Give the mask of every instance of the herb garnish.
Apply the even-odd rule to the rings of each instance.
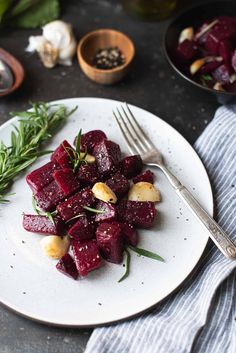
[[[206,81],[212,81],[213,79],[213,77],[209,74],[202,74],[201,77],[203,79]]]
[[[57,214],[57,211],[51,212],[42,212],[38,207],[35,200],[34,196],[32,196],[32,205],[34,210],[38,215],[45,216],[55,225],[55,222],[53,218],[54,217],[52,216]]]
[[[126,263],[125,267],[126,269],[124,275],[118,280],[118,284],[119,283],[124,280],[124,279],[128,277],[130,270],[130,259],[131,257],[129,252],[126,248],[125,252],[126,254]]]
[[[147,250],[140,248],[134,247],[130,245],[129,244],[129,248],[133,251],[140,255],[141,256],[147,257],[158,261],[165,262],[165,261],[162,257],[155,253],[148,250]]]
[[[11,143],[9,147],[0,140],[0,203],[6,203],[8,200],[4,196],[9,188],[15,177],[23,170],[36,161],[39,156],[49,153],[49,151],[39,151],[39,148],[43,142],[51,138],[57,129],[77,108],[77,107],[69,112],[64,105],[51,105],[44,103],[32,103],[32,107],[31,111],[12,113],[11,114],[20,118],[17,126],[13,125],[14,129],[11,133]]]
[[[73,220],[84,216],[84,214],[79,214],[71,218],[65,222],[66,224]]]
[[[98,210],[87,206],[83,206],[84,209],[91,212],[99,214],[105,214],[106,212],[102,210]]]
[[[81,137],[82,133],[82,129],[81,128],[76,138],[76,146],[75,150],[69,147],[65,147],[63,144],[63,146],[65,150],[68,154],[71,160],[71,164],[73,165],[73,172],[76,172],[79,168],[83,162],[86,162],[87,151],[85,152],[81,152],[80,149]]]

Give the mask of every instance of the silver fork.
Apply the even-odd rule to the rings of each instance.
[[[138,123],[135,117],[126,103],[119,108],[117,108],[113,113],[123,136],[128,146],[129,150],[132,154],[140,154],[145,165],[157,167],[161,169],[176,192],[181,198],[208,232],[210,237],[222,253],[227,257],[233,260],[236,260],[236,247],[223,230],[207,212],[202,207],[186,187],[182,185],[180,181],[170,172],[164,163],[162,155],[147,136]]]

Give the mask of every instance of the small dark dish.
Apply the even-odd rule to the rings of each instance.
[[[236,92],[218,91],[212,88],[206,87],[199,83],[195,81],[193,77],[184,73],[176,61],[175,54],[179,36],[182,30],[187,27],[191,26],[195,28],[199,27],[204,22],[208,20],[222,15],[227,16],[236,16],[236,2],[232,1],[222,1],[218,2],[210,2],[192,8],[181,14],[174,19],[169,25],[166,31],[164,41],[164,47],[166,56],[170,64],[175,71],[182,77],[189,82],[194,86],[199,88],[215,96],[220,103],[224,103],[232,101],[236,101]]]
[[[11,93],[17,89],[22,84],[24,77],[24,70],[20,62],[13,56],[8,52],[1,48],[0,49],[0,59],[6,63],[10,69],[13,75],[14,81],[12,86],[8,89],[4,91],[0,92],[0,97],[3,96],[7,95]]]

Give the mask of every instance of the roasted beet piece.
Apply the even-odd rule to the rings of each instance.
[[[53,174],[55,170],[60,169],[60,165],[56,162],[52,162],[52,161],[48,163],[33,171],[26,176],[26,180],[32,191],[35,193],[39,191],[49,184],[49,183],[53,181]]]
[[[99,248],[102,256],[108,261],[114,263],[121,263],[123,259],[124,243],[122,235],[122,230],[121,225],[117,222],[110,222],[112,223],[104,222],[106,223],[101,223],[98,227],[96,231],[96,237]]]
[[[79,169],[78,176],[79,179],[82,183],[92,185],[98,181],[99,179],[99,174],[96,163],[87,164],[85,163],[81,165]]]
[[[65,231],[65,225],[63,221],[62,221],[60,217],[54,217],[54,225],[48,217],[39,215],[34,215],[24,214],[23,217],[23,225],[24,229],[30,232],[43,234],[54,235],[64,235]]]
[[[184,62],[188,62],[194,58],[198,52],[198,49],[195,42],[187,39],[182,42],[183,43],[178,44],[176,51],[177,60],[181,62],[184,61]]]
[[[219,43],[219,47],[218,50],[219,56],[221,56],[222,57],[224,62],[228,69],[228,70],[232,70],[231,61],[232,53],[233,49],[232,44],[229,40],[224,40]]]
[[[145,171],[141,174],[140,174],[133,178],[133,182],[135,183],[142,182],[148,182],[152,184],[153,184],[154,180],[154,176],[153,172],[149,171],[151,170],[147,170]]]
[[[50,160],[55,161],[62,167],[60,168],[71,168],[72,166],[72,159],[74,158],[74,154],[73,151],[74,151],[73,147],[69,144],[67,140],[64,140],[59,146],[53,153]]]
[[[214,55],[218,55],[219,53],[219,48],[220,42],[227,40],[234,41],[236,38],[236,27],[234,27],[229,24],[223,23],[222,22],[217,24],[209,31],[206,40],[204,44],[206,49],[210,54]]]
[[[78,271],[81,276],[86,276],[89,272],[98,268],[101,266],[101,257],[100,257],[98,245],[95,239],[87,240],[81,240],[73,239],[72,242],[72,248],[75,260],[76,266]]]
[[[199,71],[200,71],[201,75],[202,74],[212,73],[215,70],[221,65],[222,65],[222,62],[216,61],[212,61],[214,62],[210,62],[205,64],[201,67]]]
[[[117,168],[119,164],[121,156],[121,153],[119,145],[109,140],[104,140],[95,145],[93,152],[93,154],[96,159],[98,170],[101,174],[106,175],[115,171]]]
[[[231,60],[232,68],[233,66],[234,71],[236,71],[236,48],[233,52]]]
[[[135,155],[133,156],[129,156],[124,158],[121,163],[122,171],[126,178],[132,178],[138,175],[142,170],[143,164],[140,155]]]
[[[93,153],[93,150],[96,144],[107,138],[104,132],[100,130],[93,130],[81,135],[80,147],[81,151],[86,151],[89,153]],[[75,145],[76,143],[76,138],[75,140]]]
[[[83,205],[84,206],[91,206],[94,202],[95,200],[92,192],[90,188],[85,188],[69,198],[57,206],[57,210],[58,212],[61,216],[64,221],[67,221],[79,214],[83,213],[84,211]]]
[[[135,247],[137,246],[138,241],[137,232],[133,225],[128,223],[121,223],[122,230],[122,234],[126,243]]]
[[[215,80],[223,84],[229,84],[230,82],[230,73],[227,67],[223,64],[224,65],[219,66],[212,74]]]
[[[65,195],[68,195],[78,190],[80,185],[77,177],[70,168],[63,168],[65,169],[58,170],[53,173],[53,175],[54,179],[61,190]]]
[[[56,266],[57,270],[66,275],[76,280],[78,277],[78,273],[75,262],[74,261],[72,257],[67,253],[60,259]]]
[[[119,218],[122,222],[127,223],[133,224],[135,226],[143,228],[151,228],[154,224],[157,212],[154,203],[152,202],[130,201],[122,200],[119,205],[118,208]]]
[[[81,216],[83,217],[79,217],[75,224],[68,230],[68,234],[72,237],[81,240],[93,238],[95,235],[95,227],[94,223],[85,216]]]
[[[120,172],[118,172],[115,174],[109,179],[105,182],[111,189],[116,195],[118,198],[121,197],[128,192],[129,188],[129,181],[125,178],[124,174],[123,176]]]
[[[105,212],[101,214],[96,214],[95,218],[95,222],[106,222],[113,221],[117,219],[117,213],[116,206],[113,204],[108,203],[101,201],[100,200],[96,206],[96,210],[100,210]]]
[[[56,207],[60,201],[62,201],[66,196],[60,189],[55,181],[52,181],[52,182],[34,195],[34,197],[39,208],[44,211],[53,211]]]

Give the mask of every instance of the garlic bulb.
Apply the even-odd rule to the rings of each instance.
[[[76,50],[76,40],[72,31],[71,25],[60,20],[56,20],[49,23],[44,26],[42,36],[31,36],[29,39],[29,44],[25,51],[33,52],[37,51],[45,67],[50,68],[54,67],[58,63],[62,65],[68,66],[72,65],[72,60]]]

